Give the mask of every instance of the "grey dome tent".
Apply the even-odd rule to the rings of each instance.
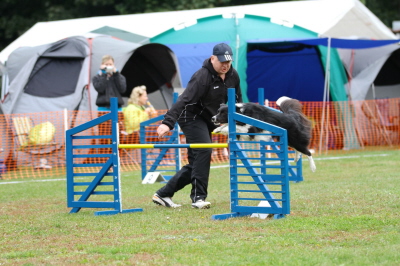
[[[173,86],[179,86],[179,77],[175,63],[174,55],[169,48],[160,44],[152,44],[142,45],[117,39],[110,36],[91,34],[87,36],[77,36],[64,39],[54,43],[33,47],[22,47],[15,50],[8,58],[5,70],[9,80],[8,92],[2,105],[3,113],[30,117],[35,125],[48,121],[56,127],[56,132],[64,132],[64,124],[59,122],[64,120],[63,110],[96,111],[97,107],[95,103],[97,95],[91,82],[93,76],[98,72],[103,54],[109,54],[114,57],[117,69],[124,73],[128,84],[127,91],[125,96],[129,96],[133,87],[140,85],[148,86],[150,93],[149,97],[155,107],[159,109],[167,109],[168,103],[172,103]],[[54,140],[57,144],[48,152],[58,151],[50,158],[56,160],[53,164],[62,162],[64,155],[61,148],[64,142],[64,135],[57,133]],[[13,153],[12,139],[3,134],[2,139],[4,146],[9,147],[2,154],[3,158]],[[18,160],[30,160],[27,156],[20,151],[16,151]],[[76,122],[74,117],[68,119],[69,127]],[[158,57],[144,56],[149,53],[154,53]],[[46,115],[35,115],[31,113],[43,112]],[[84,123],[82,116],[79,121]]]
[[[91,82],[92,77],[98,72],[102,56],[106,54],[112,55],[115,59],[116,66],[127,79],[128,88],[125,96],[129,97],[131,91],[135,86],[144,85],[148,87],[150,93],[159,90],[164,87],[180,86],[174,55],[170,49],[160,44],[152,44],[142,45],[113,38],[109,36],[94,35],[89,37],[81,36],[67,38],[54,43],[35,47],[23,47],[16,50],[8,57],[6,70],[9,80],[8,92],[3,103],[3,109],[6,114],[56,111],[65,110],[96,110],[95,104],[97,93],[93,88]],[[168,107],[168,103],[163,99],[159,105],[159,109]],[[168,96],[172,99],[173,90],[167,91]]]
[[[87,82],[83,75],[81,75],[82,69],[88,69],[90,64],[87,56],[90,51],[85,38],[81,37],[70,38],[51,44],[34,47],[23,47],[18,49],[11,54],[8,60],[6,69],[10,84],[3,105],[4,112],[8,114],[15,113],[25,113],[62,110],[65,108],[69,110],[75,110],[82,96],[82,90]],[[76,89],[80,86],[80,90]]]

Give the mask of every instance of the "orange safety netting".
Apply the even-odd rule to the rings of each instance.
[[[30,177],[36,178],[47,177],[65,177],[65,130],[89,121],[99,116],[100,112],[79,111],[55,112],[0,115],[1,134],[0,143],[0,172],[3,179],[25,178]],[[400,98],[385,99],[345,102],[303,102],[303,111],[311,119],[313,126],[312,137],[310,147],[316,156],[334,151],[343,151],[378,146],[392,147],[399,145],[400,121]],[[128,149],[120,149],[120,162],[122,171],[140,170],[140,150]],[[121,113],[119,134],[120,144],[139,143],[139,131],[129,134],[124,131],[123,118]],[[213,150],[212,163],[228,162],[228,149],[219,148]],[[89,129],[91,135],[105,135],[110,134],[110,122]],[[227,136],[215,134],[212,139],[216,143],[227,143]],[[147,140],[156,140],[155,130],[146,133]],[[186,159],[186,149],[181,149],[183,164]],[[95,140],[99,144],[106,139],[89,140],[93,145]],[[157,110],[158,114],[164,114],[166,110]],[[277,108],[275,103],[271,101],[270,106]],[[81,163],[91,163],[87,158]],[[184,143],[184,135],[180,141]],[[166,160],[173,159],[167,156]]]

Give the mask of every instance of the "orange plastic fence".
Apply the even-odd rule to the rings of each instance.
[[[0,171],[2,179],[54,177],[65,178],[65,130],[76,126],[99,116],[100,112],[79,111],[55,112],[0,115],[1,132],[0,145]],[[317,157],[321,153],[325,154],[331,151],[360,149],[365,147],[380,146],[394,146],[399,145],[400,121],[400,98],[386,99],[346,102],[303,102],[303,112],[313,121],[313,129],[310,147]],[[140,170],[140,150],[126,149],[120,149],[121,170],[125,171]],[[127,134],[124,130],[121,113],[120,120],[120,130],[119,135],[120,143],[139,143],[139,132]],[[213,163],[228,162],[228,149],[215,149],[212,158]],[[91,134],[109,135],[110,126],[106,124],[90,129]],[[213,141],[223,143],[227,142],[227,137],[222,135],[213,135]],[[154,132],[147,132],[147,137],[151,139],[157,138]],[[186,149],[181,150],[184,164],[186,159]],[[270,102],[270,106],[276,108],[275,102]],[[166,110],[158,110],[158,114],[163,114]],[[181,142],[185,141],[183,135]]]

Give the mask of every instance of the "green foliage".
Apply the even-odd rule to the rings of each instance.
[[[39,22],[60,20],[94,16],[117,15],[121,13],[115,8],[124,1],[102,0],[75,0],[71,1],[53,0],[40,0],[36,1],[22,0],[2,0],[0,4],[0,51],[17,38],[36,23]]]
[[[0,1],[0,41],[0,49],[2,49],[9,43],[23,33],[37,21],[42,19],[46,16],[44,7],[43,3],[37,3],[33,1],[23,1],[5,0]],[[33,13],[32,10],[36,10]]]
[[[400,3],[399,1],[387,0],[364,0],[365,4],[383,23],[390,28],[392,27],[392,22],[396,20],[400,20]]]
[[[211,169],[208,201],[212,202],[212,208],[207,210],[191,209],[189,196],[190,186],[175,194],[174,201],[184,205],[179,209],[169,209],[154,205],[151,201],[151,196],[162,184],[141,185],[139,172],[122,173],[122,193],[124,209],[143,208],[144,212],[106,216],[94,216],[94,209],[83,209],[75,214],[68,214],[70,208],[66,207],[66,184],[57,176],[53,182],[34,182],[35,180],[20,180],[28,182],[15,184],[1,184],[10,180],[0,181],[0,265],[76,265],[80,264],[95,265],[397,265],[400,260],[400,221],[399,217],[400,199],[400,181],[398,174],[399,150],[387,151],[361,152],[337,156],[316,156],[317,172],[311,174],[306,159],[303,168],[305,180],[299,183],[291,183],[291,214],[280,220],[264,220],[249,217],[235,218],[223,221],[211,221],[211,215],[230,212],[228,167]]]

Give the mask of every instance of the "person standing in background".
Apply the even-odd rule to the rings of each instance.
[[[126,90],[126,80],[124,76],[116,69],[114,62],[114,58],[110,55],[104,55],[101,62],[100,69],[96,75],[92,79],[93,85],[98,94],[96,101],[96,105],[98,106],[98,116],[101,116],[105,114],[105,112],[110,112],[110,100],[113,96],[118,98],[118,105],[119,111],[122,111],[121,107],[124,103],[122,95]],[[98,126],[99,131],[99,135],[111,135],[112,130],[110,121],[102,123]],[[103,154],[111,152],[111,149],[103,148],[98,149],[98,153]],[[109,140],[107,139],[99,139],[99,144],[108,144]],[[119,112],[118,116],[120,121],[122,118],[122,113]],[[100,158],[98,162],[103,162],[105,159]]]
[[[99,111],[110,111],[110,98],[114,97],[118,97],[118,107],[121,108],[124,103],[122,95],[126,90],[126,80],[124,76],[116,69],[114,62],[114,58],[109,55],[103,55],[100,69],[97,75],[92,78],[93,85],[98,94],[96,101],[97,106]]]

